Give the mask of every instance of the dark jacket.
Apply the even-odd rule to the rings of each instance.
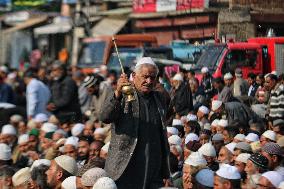
[[[59,79],[60,80],[53,81],[50,88],[51,92],[51,98],[50,102],[54,103],[56,107],[56,109],[53,113],[63,122],[67,121],[71,121],[70,119],[72,119],[72,121],[79,121],[80,120],[81,112],[78,97],[78,91],[76,83],[68,76],[64,76]]]
[[[133,154],[138,140],[139,114],[139,102],[138,97],[136,92],[135,95],[135,100],[129,103],[125,103],[125,97],[120,100],[117,100],[114,95],[114,93],[110,93],[104,104],[102,108],[99,116],[100,120],[107,124],[112,123],[111,133],[112,135],[109,148],[108,155],[105,166],[105,170],[111,178],[115,180],[119,179],[125,170],[128,165]],[[162,151],[162,168],[163,178],[169,178],[169,163],[168,159],[169,155],[169,146],[167,138],[167,132],[166,128],[164,124],[161,125],[163,133],[161,133]],[[165,119],[166,111],[165,102],[162,95],[158,92],[153,92],[154,97],[158,107],[162,122],[164,123],[166,118]]]
[[[187,82],[186,83],[182,83],[177,90],[172,93],[173,97],[172,95],[171,107],[174,107],[176,113],[182,116],[185,115],[186,115],[191,111],[193,110],[193,103],[192,94],[189,86]]]
[[[0,82],[0,102],[4,102],[14,104],[14,94],[13,90],[9,85],[5,83],[1,83],[1,80]]]

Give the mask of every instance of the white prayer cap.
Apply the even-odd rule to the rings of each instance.
[[[61,184],[61,187],[64,189],[77,189],[76,182],[76,176],[69,176],[71,177],[67,177]]]
[[[183,77],[180,73],[176,73],[178,74],[175,74],[173,78],[172,79],[172,80],[177,81],[183,81]]]
[[[250,158],[250,154],[246,153],[242,153],[240,154],[236,157],[236,161],[238,161],[246,164],[248,159]]]
[[[222,134],[218,133],[217,132],[214,136],[213,134],[212,141],[220,141],[224,140],[224,138]]]
[[[181,125],[183,125],[181,120],[179,119],[173,119],[172,124],[172,126]]]
[[[179,136],[175,135],[173,135],[169,137],[168,140],[169,144],[172,145],[182,145],[182,140]]]
[[[186,136],[185,140],[185,144],[186,144],[191,141],[199,141],[199,137],[194,133],[190,133]]]
[[[221,177],[227,179],[241,179],[241,176],[238,170],[235,166],[232,166],[228,164],[224,164],[220,165],[219,171],[218,169],[216,172],[216,174]]]
[[[66,137],[68,136],[67,132],[66,132],[62,129],[58,129],[53,133],[57,134],[60,134],[64,136],[65,137]]]
[[[12,178],[13,186],[15,187],[20,185],[30,180],[31,179],[31,175],[30,170],[28,167],[24,167],[26,168],[23,168],[18,171],[14,174]]]
[[[105,135],[106,135],[106,132],[104,128],[96,128],[94,132],[94,134]]]
[[[222,119],[220,121],[219,119],[218,126],[224,127],[227,127],[228,125],[228,120]]]
[[[276,133],[275,132],[271,130],[269,130],[265,131],[262,135],[263,136],[266,138],[267,138],[273,141],[276,141]]]
[[[68,172],[73,175],[73,176],[77,174],[77,170],[78,170],[76,161],[75,160],[75,159],[69,156],[65,155],[61,155],[61,156],[56,157],[54,160],[59,167],[60,165],[60,167]]]
[[[103,177],[99,178],[95,184],[94,183],[93,189],[117,189],[117,187],[115,183],[111,178],[107,177]]]
[[[43,124],[41,128],[41,130],[47,133],[50,132],[55,132],[57,130],[57,126],[54,124],[47,122]]]
[[[48,120],[48,116],[47,115],[43,113],[39,113],[38,115],[37,113],[34,119],[34,121],[40,123],[47,122]]]
[[[93,168],[92,168],[88,170],[82,175],[81,180],[83,186],[90,187],[94,185],[98,179],[102,177],[106,177],[108,176],[105,170],[97,167]]]
[[[279,184],[278,188],[280,189],[284,189],[284,181],[283,181]]]
[[[204,130],[211,130],[211,126],[210,123],[205,123],[203,127],[204,127]]]
[[[14,122],[19,123],[17,122],[23,121],[23,117],[21,115],[15,114],[16,115],[12,115],[10,118],[11,121]]]
[[[108,153],[109,148],[110,144],[110,142],[106,143],[101,149],[103,151],[107,153]]]
[[[188,158],[186,159],[184,163],[188,165],[197,166],[203,165],[206,166],[207,164],[207,162],[203,156],[198,152],[192,152]]]
[[[71,130],[72,137],[73,136],[75,136],[76,137],[80,135],[83,131],[85,127],[85,125],[81,123],[76,123],[78,124],[75,124]]]
[[[1,148],[0,153],[0,160],[4,160],[5,161],[10,160],[12,155],[11,153],[11,149],[8,145],[4,143],[0,143],[0,150]]]
[[[210,124],[213,126],[218,126],[219,120],[220,119],[216,119]]]
[[[65,142],[64,145],[71,145],[75,147],[76,149],[78,146],[78,140],[80,140],[76,137],[70,136],[72,137],[68,137]]]
[[[226,73],[224,76],[224,80],[228,80],[233,78],[233,75],[229,72],[230,73]]]
[[[198,111],[202,112],[202,113],[207,115],[207,113],[208,115],[210,111],[205,105],[204,107],[203,105],[199,107]]]
[[[178,135],[179,132],[177,131],[179,130],[174,127],[167,127],[167,132],[173,135]]]
[[[214,172],[212,170],[208,169],[202,169],[196,174],[195,178],[199,184],[212,188],[214,187]]]
[[[156,66],[156,65],[151,57],[143,57],[138,60],[136,65],[135,66],[136,69],[137,67],[142,65],[145,64],[149,64],[155,66]]]
[[[9,124],[5,125],[2,127],[1,135],[2,134],[5,135],[3,134],[10,135],[17,135],[17,131],[16,131],[15,127]]]
[[[216,151],[214,147],[211,143],[206,143],[200,147],[198,151],[199,153],[205,156],[214,157],[216,157]]]
[[[27,143],[29,140],[29,135],[27,134],[24,134],[20,135],[18,139],[18,143],[19,145],[25,143]]]
[[[188,121],[197,121],[197,116],[193,114],[188,114],[186,117]]]
[[[2,65],[1,67],[0,65],[0,71],[6,73],[8,73],[8,68],[6,66]]]
[[[233,154],[234,154],[234,150],[236,146],[236,143],[232,142],[224,146],[232,153]]]
[[[212,111],[215,111],[221,107],[223,103],[222,102],[222,101],[217,100],[213,100],[212,103],[212,109],[211,107]]]
[[[102,64],[100,67],[101,72],[102,71],[106,71],[108,69],[106,65]]]
[[[233,138],[239,140],[240,141],[244,141],[246,136],[243,134],[238,134]]]
[[[269,171],[264,173],[260,176],[264,177],[271,182],[272,185],[277,188],[279,185],[283,180],[283,178],[278,172],[274,171]]]
[[[257,134],[253,133],[249,133],[245,138],[245,140],[252,142],[260,141],[259,140],[259,136]]]
[[[202,73],[206,73],[210,70],[206,67],[202,67],[201,72]]]
[[[31,171],[35,168],[41,166],[39,165],[44,165],[49,167],[51,163],[51,161],[47,159],[37,159],[39,160],[35,160],[32,165],[31,167]]]

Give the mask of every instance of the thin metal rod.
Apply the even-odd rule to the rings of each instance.
[[[114,44],[115,50],[119,61],[122,73],[123,74],[125,74],[124,70],[120,57],[117,46],[115,39],[116,40],[114,36],[113,35],[112,40]]]

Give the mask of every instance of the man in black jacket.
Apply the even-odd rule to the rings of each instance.
[[[117,84],[117,88],[114,93],[110,93],[101,110],[99,119],[105,123],[113,123],[111,132],[112,134],[108,155],[106,162],[105,169],[110,177],[115,180],[118,188],[125,189],[156,189],[163,186],[162,178],[169,178],[169,158],[169,145],[167,139],[167,131],[165,126],[166,104],[164,99],[160,92],[154,90],[158,69],[153,60],[149,57],[144,57],[138,61],[133,74],[133,82],[135,101],[127,102],[125,96],[122,95],[122,86],[129,85],[126,75],[122,74]]]
[[[47,109],[53,113],[62,122],[76,122],[80,121],[81,117],[80,104],[79,106],[78,95],[78,90],[75,82],[71,77],[67,76],[66,71],[66,69],[64,65],[58,61],[57,61],[53,63],[52,68],[52,72],[51,72],[53,79],[52,83],[50,87],[51,93],[51,98],[50,102],[47,106]]]

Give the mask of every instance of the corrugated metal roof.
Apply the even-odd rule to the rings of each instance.
[[[112,35],[116,34],[125,26],[128,21],[128,18],[105,18],[101,20],[96,26],[92,28],[92,32],[93,36],[108,35]]]

